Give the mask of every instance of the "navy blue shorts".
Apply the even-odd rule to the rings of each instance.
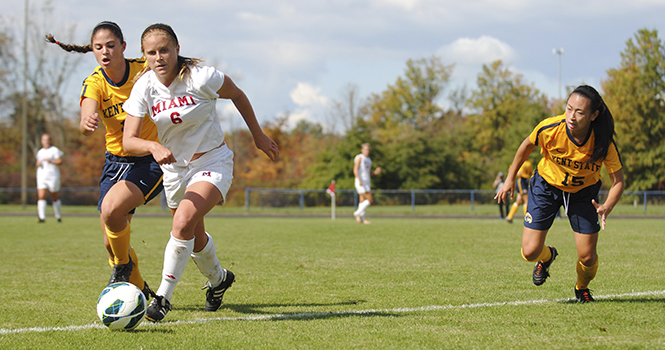
[[[531,179],[528,195],[527,213],[524,220],[524,226],[531,229],[544,231],[550,229],[560,207],[564,205],[571,227],[574,232],[585,234],[593,234],[600,231],[600,225],[597,212],[591,201],[596,200],[602,183],[600,180],[595,184],[587,187],[575,193],[571,193],[565,192],[547,183],[536,171],[534,175]]]
[[[148,202],[162,192],[163,188],[162,178],[163,174],[159,165],[154,159],[152,155],[140,157],[120,157],[106,152],[106,158],[103,173],[100,179],[100,195],[98,203],[98,210],[101,211],[101,206],[104,198],[113,185],[122,180],[128,181],[135,184],[142,192],[145,200],[144,204]],[[133,208],[128,214],[134,214],[135,210]]]
[[[525,178],[519,177],[516,181],[516,193],[521,195],[525,195],[528,193],[529,185],[529,178]]]

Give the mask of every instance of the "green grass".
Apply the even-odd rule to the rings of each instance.
[[[663,348],[665,341],[665,278],[662,252],[665,248],[663,219],[610,218],[599,242],[600,268],[591,286],[599,301],[590,305],[564,302],[573,296],[576,256],[572,234],[566,220],[556,220],[546,242],[556,246],[560,254],[545,285],[537,287],[530,282],[533,265],[520,258],[521,225],[483,217],[410,219],[371,216],[385,213],[378,206],[370,208],[371,225],[359,225],[346,213],[334,221],[323,217],[229,217],[213,216],[206,219],[207,230],[214,236],[221,264],[235,272],[238,280],[226,294],[222,308],[214,313],[204,313],[204,280],[193,263],[189,263],[172,301],[174,308],[162,324],[143,323],[135,332],[114,332],[88,326],[100,324],[95,311],[96,298],[110,276],[95,209],[66,207],[63,223],[57,224],[50,216],[45,224],[37,224],[33,215],[0,216],[0,349],[74,348],[83,349],[126,348],[130,349],[307,348],[315,349],[378,348],[443,348],[504,349],[527,348],[570,349],[636,349]],[[169,216],[144,215],[162,212],[146,208],[133,219],[132,238],[144,277],[156,290],[171,222]],[[235,213],[235,208],[223,208],[214,213]],[[63,331],[56,327],[83,326]],[[22,211],[4,208],[3,213]]]

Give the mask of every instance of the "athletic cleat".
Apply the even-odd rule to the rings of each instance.
[[[45,223],[45,220],[43,219],[39,219],[38,217],[37,223]]]
[[[134,264],[130,256],[128,264],[118,264],[114,265],[111,277],[110,276],[109,284],[120,282],[129,282],[129,278],[133,269]]]
[[[208,280],[202,289],[208,289],[206,292],[206,303],[205,310],[213,312],[218,310],[222,303],[222,299],[225,292],[235,281],[235,276],[230,270],[225,270],[226,274],[225,278],[218,286],[213,288]]]
[[[533,283],[537,286],[544,284],[546,280],[549,276],[549,268],[552,263],[555,259],[558,254],[557,249],[551,246],[546,246],[551,250],[552,258],[547,262],[538,261],[535,267],[534,267],[532,279],[533,279]]]
[[[57,220],[58,223],[61,223],[62,221],[61,217],[60,219],[59,217]]]
[[[586,289],[577,290],[575,287],[575,294],[577,302],[582,303],[594,302],[595,301],[591,294],[590,290],[588,288]]]
[[[154,295],[154,298],[149,305],[146,310],[145,318],[152,322],[158,322],[162,320],[165,316],[171,309],[171,306],[169,300],[162,296]]]
[[[157,297],[155,293],[152,291],[147,282],[144,281],[144,288],[142,289],[142,293],[143,293],[146,299],[146,301],[149,301],[151,296],[154,298],[156,298]]]
[[[513,222],[513,220],[508,218],[505,219],[507,223],[512,224]]]

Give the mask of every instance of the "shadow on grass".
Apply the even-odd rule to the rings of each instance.
[[[367,302],[364,300],[349,300],[332,303],[309,303],[305,302],[299,303],[270,303],[262,304],[258,303],[246,304],[222,304],[220,310],[225,309],[234,311],[248,316],[241,316],[235,318],[251,321],[256,321],[260,320],[269,321],[294,320],[300,320],[321,319],[358,316],[361,317],[397,317],[402,315],[397,313],[375,310],[322,311],[277,312],[269,311],[265,309],[276,308],[285,308],[289,307],[296,308],[306,308],[343,306],[356,305]],[[175,307],[175,309],[182,311],[201,311],[201,306],[188,305],[183,307]]]

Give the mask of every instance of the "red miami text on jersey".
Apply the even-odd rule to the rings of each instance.
[[[152,106],[152,112],[154,116],[161,112],[169,109],[174,108],[185,106],[192,106],[196,105],[193,96],[184,96],[182,97],[177,97],[169,101],[162,101],[157,103],[156,105]]]

